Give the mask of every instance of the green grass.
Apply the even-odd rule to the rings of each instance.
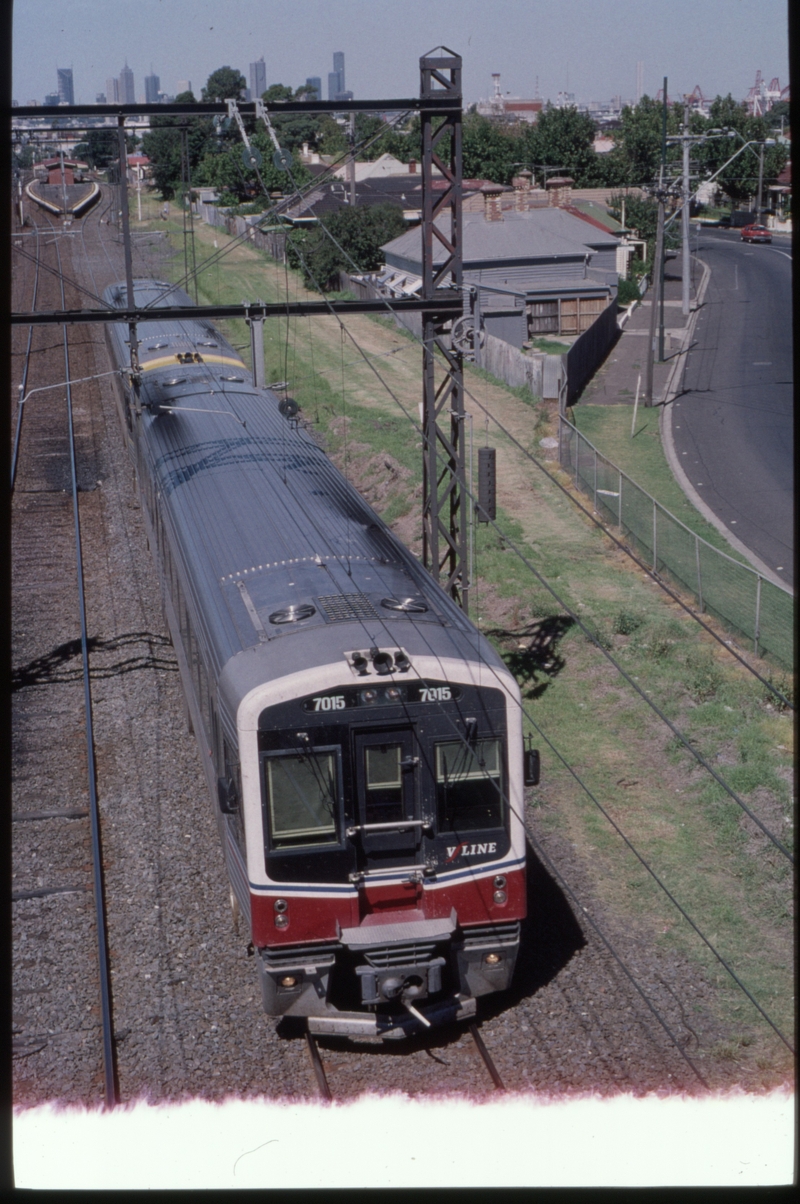
[[[543,784],[528,796],[533,829],[545,837],[552,830],[573,843],[598,901],[641,939],[692,959],[717,986],[715,1011],[730,1032],[715,1056],[734,1055],[766,1070],[788,1066],[784,1051],[572,776],[537,729],[553,743],[781,1026],[790,1032],[793,1021],[791,884],[784,858],[742,819],[742,811],[671,734],[564,611],[572,609],[634,679],[787,845],[792,845],[790,781],[793,753],[793,717],[778,711],[757,682],[710,643],[705,635],[571,506],[564,496],[490,427],[498,458],[498,524],[504,535],[481,523],[476,530],[471,615],[494,643],[521,684],[529,729],[543,754]],[[421,442],[404,413],[415,420],[420,391],[418,351],[406,333],[381,317],[352,319],[351,327],[368,346],[401,401],[399,409],[330,319],[289,321],[278,319],[264,324],[268,380],[291,379],[291,391],[320,441],[389,522],[401,521],[412,548],[420,526]],[[630,440],[631,407],[576,407],[576,416],[586,436],[685,522],[649,411],[639,412],[639,435]],[[201,280],[201,297],[225,302],[258,296],[272,301],[307,295],[297,277],[247,246]],[[526,390],[508,390],[480,370],[468,369],[468,387],[523,441],[537,438],[545,417]],[[390,456],[398,469],[377,500],[369,493],[385,475],[373,467]],[[515,555],[513,541],[564,601],[563,607]],[[244,322],[231,322],[225,331],[234,343],[249,344]],[[197,237],[207,251],[212,236],[224,243],[226,235],[201,227]],[[162,269],[179,274],[183,257]]]
[[[573,408],[573,424],[603,455],[691,530],[716,548],[742,563],[748,563],[745,558],[733,548],[716,528],[706,521],[687,498],[672,473],[663,450],[659,427],[660,408],[639,405],[634,429],[632,408],[628,405],[593,405],[580,403]]]

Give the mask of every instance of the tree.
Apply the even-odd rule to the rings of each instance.
[[[575,107],[557,108],[550,105],[539,114],[536,124],[524,127],[520,140],[524,151],[515,157],[524,160],[536,174],[537,167],[546,164],[560,169],[560,173],[573,178],[578,187],[589,187],[603,183],[602,170],[593,144],[596,132],[594,123],[588,114],[579,113]]]
[[[189,168],[193,183],[198,182],[194,177],[200,161],[216,146],[216,133],[213,121],[206,117],[180,117],[155,115],[150,118],[150,129],[142,138],[142,149],[151,161],[154,182],[164,199],[172,199],[181,189],[181,144],[184,130],[187,138]],[[197,101],[191,90],[176,96],[176,103],[193,104]]]
[[[509,183],[522,157],[522,150],[519,139],[511,129],[476,113],[468,113],[462,121],[462,158],[464,178],[485,179],[501,184]],[[440,144],[439,155],[447,154]]]
[[[605,169],[619,186],[638,187],[655,182],[659,175],[661,156],[663,105],[661,101],[645,96],[636,106],[625,106],[622,111],[619,129],[614,133],[615,147],[605,158]],[[683,118],[683,110],[681,104],[673,104],[667,111],[667,134],[679,133]],[[667,153],[668,163],[680,159],[680,149],[668,145]]]
[[[373,206],[357,207],[345,206],[337,212],[324,217],[316,229],[292,231],[287,241],[287,258],[292,266],[300,269],[308,286],[326,291],[338,289],[340,271],[358,270],[364,272],[376,270],[383,262],[381,246],[405,231],[406,227],[401,208],[389,202]],[[329,235],[339,243],[338,248]]]
[[[719,171],[717,182],[734,204],[741,204],[757,195],[760,153],[758,144],[748,147],[733,157],[745,142],[763,142],[775,134],[767,118],[750,116],[744,102],[736,102],[729,93],[726,97],[716,97],[709,108],[709,117],[699,130],[716,128],[734,131],[733,137],[712,137],[698,146],[692,157],[700,176],[706,177]],[[782,144],[764,148],[763,183],[764,188],[779,175],[789,156],[789,149]],[[733,162],[726,166],[726,161],[732,158]]]
[[[223,101],[227,99],[240,99],[243,90],[246,90],[246,79],[239,71],[228,66],[224,66],[211,73],[202,91],[202,100],[207,101]]]

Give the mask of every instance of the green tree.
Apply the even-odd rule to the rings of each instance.
[[[716,97],[709,108],[709,117],[698,132],[704,129],[720,128],[733,132],[727,137],[713,137],[698,145],[692,157],[700,176],[707,177],[719,171],[716,181],[733,203],[740,205],[757,195],[760,149],[758,144],[741,149],[746,142],[760,143],[775,136],[767,118],[750,116],[744,102],[736,102],[729,93],[726,97]],[[789,157],[789,148],[782,144],[764,148],[763,177],[764,197],[768,185],[776,179]]]
[[[239,71],[228,66],[224,66],[211,73],[202,91],[202,100],[207,101],[223,101],[227,99],[240,99],[242,91],[246,89],[246,79]]]
[[[154,182],[164,199],[171,199],[181,190],[181,144],[184,130],[186,132],[189,167],[193,184],[200,182],[194,177],[201,160],[216,147],[216,131],[213,121],[208,117],[162,116],[155,115],[150,118],[150,129],[142,138],[142,150],[151,161]],[[193,104],[197,101],[191,90],[176,96],[176,103]]]
[[[560,173],[573,178],[578,187],[591,187],[602,183],[602,169],[593,145],[596,132],[594,123],[588,114],[580,113],[575,107],[557,108],[550,105],[539,114],[536,124],[524,127],[520,141],[525,151],[515,157],[524,160],[537,175],[536,169],[544,164],[560,168]]]
[[[376,270],[383,262],[381,246],[405,231],[406,227],[401,208],[391,203],[383,203],[375,206],[354,207],[346,206],[322,219],[318,228],[292,231],[287,241],[287,256],[290,264],[301,270],[308,286],[326,291],[339,289],[339,271],[357,270],[364,272]],[[334,244],[329,234],[333,236],[339,247]]]
[[[604,170],[614,176],[614,182],[621,186],[638,187],[654,182],[658,178],[661,160],[663,105],[661,101],[644,96],[636,106],[625,106],[622,111],[619,128],[614,134],[615,148],[604,157],[607,161]],[[674,104],[667,109],[667,135],[679,133],[683,116],[682,105]],[[668,145],[667,157],[669,164],[680,159],[680,149]]]
[[[464,118],[462,124],[462,158],[464,178],[484,179],[501,184],[508,184],[518,168],[517,164],[522,158],[521,140],[512,128],[495,122],[475,112],[470,112]],[[440,156],[447,153],[443,147],[439,152]]]

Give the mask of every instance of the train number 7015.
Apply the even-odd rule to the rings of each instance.
[[[342,694],[335,696],[321,696],[313,698],[313,708],[314,712],[323,711],[346,709],[346,699]]]
[[[446,701],[451,699],[452,695],[450,686],[440,686],[438,687],[422,687],[420,691],[420,701],[425,702]]]

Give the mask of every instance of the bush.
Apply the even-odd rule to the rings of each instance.
[[[292,231],[287,240],[287,256],[290,266],[300,269],[308,286],[326,291],[338,288],[340,271],[370,272],[380,267],[383,261],[381,246],[405,231],[406,226],[401,207],[388,202],[368,207],[345,207],[321,220],[319,229]]]
[[[615,634],[622,635],[629,635],[641,627],[644,620],[641,616],[625,611],[620,611],[616,616],[613,622],[613,630]]]
[[[629,305],[631,302],[640,300],[641,296],[637,282],[633,280],[620,277],[618,287],[617,302],[620,307]]]

